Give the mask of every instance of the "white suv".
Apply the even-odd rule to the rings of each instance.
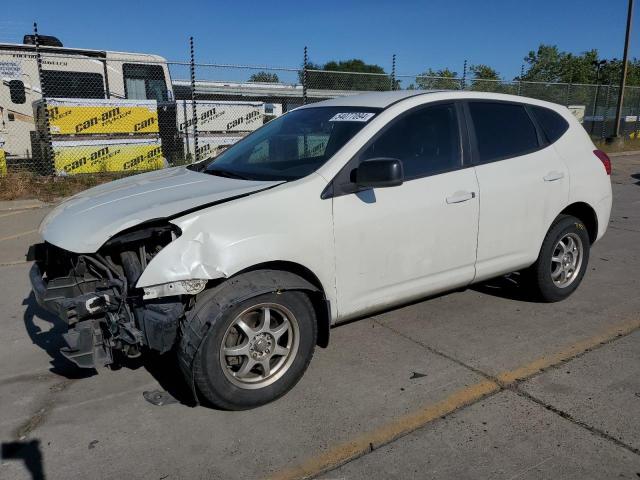
[[[590,246],[605,233],[611,209],[610,160],[595,148],[582,127],[565,107],[532,99],[488,93],[403,91],[350,96],[305,106],[269,122],[212,161],[130,177],[88,190],[64,202],[44,220],[40,230],[46,243],[33,247],[31,279],[37,300],[70,324],[63,353],[83,368],[113,364],[115,351],[135,357],[145,349],[166,352],[175,348],[180,366],[193,390],[218,407],[245,410],[283,396],[299,379],[311,360],[315,345],[327,346],[330,325],[448,290],[455,289],[518,270],[532,292],[544,301],[559,301],[575,291],[586,271]]]

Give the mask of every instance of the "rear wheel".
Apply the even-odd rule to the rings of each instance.
[[[299,381],[311,360],[316,342],[316,320],[313,307],[306,294],[296,291],[285,291],[280,293],[268,293],[244,300],[216,315],[219,305],[216,295],[206,295],[199,298],[194,309],[200,322],[205,321],[209,326],[201,340],[192,364],[192,373],[196,386],[205,398],[215,406],[232,410],[248,409],[273,401],[286,393]],[[183,335],[192,335],[197,329],[183,329]],[[186,337],[183,341],[192,343],[200,339]]]
[[[555,302],[567,298],[578,286],[582,280],[586,271],[590,250],[590,240],[584,223],[576,217],[565,215],[560,215],[549,229],[544,241],[537,261],[527,272],[534,291],[541,300],[548,302]]]

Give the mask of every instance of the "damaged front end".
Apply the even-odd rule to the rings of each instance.
[[[179,322],[192,295],[202,290],[207,281],[197,281],[180,285],[168,285],[152,290],[136,288],[137,281],[147,265],[160,250],[180,235],[178,227],[167,222],[154,222],[139,226],[119,234],[108,241],[96,253],[82,254],[70,252],[49,243],[33,245],[27,257],[35,262],[30,271],[30,278],[37,303],[67,323],[69,330],[64,336],[67,346],[61,349],[62,354],[82,368],[95,368],[115,363],[119,352],[128,357],[138,357],[144,347],[163,353],[169,351],[175,343]]]

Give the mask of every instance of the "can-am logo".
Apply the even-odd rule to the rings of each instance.
[[[120,107],[117,107],[103,113],[101,116],[101,120],[102,122],[106,122],[112,120],[120,115]]]
[[[228,123],[227,124],[227,130],[230,130],[239,126],[245,123],[252,123],[262,116],[261,112],[258,110],[253,110],[245,115],[234,120]]]
[[[146,161],[152,160],[158,157],[163,153],[161,147],[156,147],[148,152],[144,155],[140,155],[130,160],[123,163],[123,170],[127,170],[132,169]]]
[[[98,117],[94,117],[92,118],[87,120],[76,125],[75,128],[75,133],[79,133],[92,127],[98,124]]]
[[[204,112],[200,115],[200,119],[201,121],[205,121],[212,117],[214,117],[216,114],[216,108],[214,107]]]
[[[110,147],[106,146],[93,152],[88,156],[84,156],[71,162],[63,167],[64,171],[69,173],[82,167],[89,163],[93,164],[98,161],[100,161],[109,156],[109,148]]]
[[[149,118],[144,120],[134,125],[134,132],[138,132],[142,130],[148,129],[151,126],[155,124],[156,120],[153,116]]]
[[[212,145],[208,143],[198,147],[197,152],[200,156],[210,153],[212,149]]]
[[[88,129],[96,125],[100,122],[104,125],[112,122],[122,117],[120,107],[116,107],[105,112],[98,116],[95,116],[80,123],[75,126],[75,132],[79,133]]]
[[[218,110],[218,107],[213,107],[203,112],[198,116],[197,120],[197,124],[206,126],[208,123],[220,117],[225,114],[225,110]],[[190,127],[194,126],[194,121],[193,117],[191,117],[180,123],[179,127],[180,131],[183,131]]]

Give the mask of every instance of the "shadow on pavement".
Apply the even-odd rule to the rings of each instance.
[[[41,480],[45,479],[43,460],[43,456],[40,447],[40,440],[31,440],[29,441],[18,441],[2,443],[2,453],[1,457],[3,461],[8,460],[20,460],[24,462],[25,466],[31,475],[31,478],[35,480]]]
[[[59,349],[65,345],[62,334],[67,332],[67,325],[61,320],[38,305],[33,293],[22,302],[26,307],[24,315],[24,322],[26,330],[33,343],[43,349],[51,358],[51,372],[69,379],[79,379],[86,378],[96,375],[97,371],[93,369],[83,369],[76,366],[61,354]],[[114,371],[123,368],[134,370],[144,367],[165,390],[181,404],[192,407],[196,405],[193,395],[178,366],[178,362],[173,351],[163,355],[147,350],[141,357],[132,359],[119,356],[115,357],[116,362],[111,367]],[[35,317],[51,324],[51,328],[45,331],[34,322]]]
[[[113,369],[125,368],[133,370],[143,367],[159,384],[165,391],[179,403],[184,406],[193,407],[197,406],[191,390],[178,366],[178,360],[174,351],[162,354],[146,349],[139,358],[117,358],[117,365]]]
[[[540,303],[525,286],[523,279],[520,274],[516,272],[501,277],[495,278],[469,287],[478,292],[496,297],[513,300],[532,303]]]
[[[61,320],[38,305],[33,292],[22,303],[27,307],[24,314],[24,322],[26,330],[33,343],[43,349],[51,358],[51,372],[69,379],[77,379],[86,378],[95,375],[96,371],[92,369],[82,369],[77,367],[60,353],[60,348],[65,345],[62,334],[67,332],[67,325]],[[33,321],[36,317],[41,320],[49,323],[53,326],[48,330],[44,331]]]
[[[637,180],[634,184],[638,186],[640,186],[640,173],[635,173],[637,174],[633,174],[629,175],[634,179]]]

